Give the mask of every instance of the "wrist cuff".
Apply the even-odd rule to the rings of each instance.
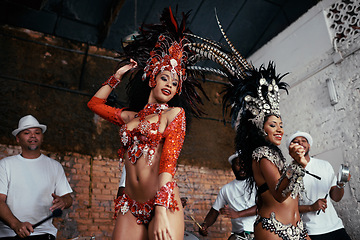
[[[168,182],[168,183],[161,187],[159,191],[157,193],[155,197],[155,205],[159,205],[171,210],[172,211],[179,210],[177,201],[174,199],[174,195],[173,191],[175,187],[178,185],[174,182]]]
[[[115,89],[116,88],[119,83],[120,85],[121,80],[116,78],[113,74],[109,79],[102,84],[102,86],[108,85],[113,89]]]
[[[336,186],[340,189],[346,188],[345,187],[346,184],[343,182],[337,182],[337,185]]]

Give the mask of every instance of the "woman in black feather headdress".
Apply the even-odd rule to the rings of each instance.
[[[306,162],[302,146],[294,144],[290,146],[290,152],[295,161],[288,165],[279,147],[284,133],[279,107],[280,89],[286,90],[287,84],[280,81],[283,76],[276,75],[274,63],[270,62],[268,66],[262,66],[257,70],[241,56],[228,39],[218,21],[222,33],[231,50],[225,49],[221,46],[210,41],[199,44],[191,44],[191,49],[214,61],[222,66],[222,70],[230,83],[224,93],[224,112],[231,107],[232,122],[236,130],[236,137],[235,141],[236,151],[240,153],[239,157],[244,161],[248,179],[247,179],[249,190],[256,184],[257,190],[257,217],[254,227],[255,239],[272,239],[299,240],[309,239],[300,217],[298,206],[299,193],[304,190],[302,178],[305,173]]]
[[[165,8],[162,14],[160,24],[142,26],[140,36],[126,46],[121,57],[125,58],[116,73],[108,79],[88,103],[90,109],[107,120],[120,126],[120,147],[119,152],[120,160],[124,162],[126,169],[126,181],[124,193],[115,200],[115,215],[117,219],[113,234],[113,239],[184,239],[184,220],[183,209],[180,203],[179,189],[174,179],[177,161],[185,137],[186,121],[185,113],[199,114],[202,112],[196,107],[201,100],[196,89],[202,90],[200,85],[195,78],[196,70],[190,68],[197,62],[192,53],[186,46],[191,42],[189,36],[184,36],[188,31],[185,26],[188,14],[183,14],[183,21],[178,24],[170,8]],[[119,84],[126,74],[129,78],[128,94],[130,103],[129,108],[118,109],[105,104],[111,91]]]
[[[299,193],[304,190],[302,179],[305,173],[306,162],[304,158],[304,153],[300,146],[292,145],[290,149],[295,157],[293,162],[287,166],[286,160],[281,151],[278,147],[281,143],[284,132],[279,109],[279,89],[286,89],[286,84],[280,81],[282,77],[276,75],[274,66],[271,62],[267,67],[262,66],[258,69],[248,69],[245,79],[232,81],[231,85],[224,96],[224,109],[231,105],[233,120],[236,126],[236,149],[241,152],[241,156],[245,163],[247,170],[249,187],[256,183],[257,191],[257,211],[258,215],[254,225],[255,239],[282,239],[289,240],[310,239],[301,221],[298,206]]]

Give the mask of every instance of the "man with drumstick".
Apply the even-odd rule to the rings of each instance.
[[[313,143],[313,140],[310,134],[305,132],[298,131],[290,136],[287,142],[288,149],[291,144],[298,144],[302,146],[307,162],[308,162],[304,170],[320,177],[321,181],[307,174],[304,175],[304,186],[306,191],[302,193],[302,198],[299,202],[299,211],[302,215],[302,219],[310,237],[313,240],[329,240],[333,239],[340,240],[351,240],[344,227],[342,221],[338,216],[332,203],[329,199],[329,196],[333,201],[338,202],[342,199],[344,192],[345,182],[339,182],[330,163],[327,161],[314,158],[309,156],[310,147]],[[350,180],[351,175],[349,175],[346,182]]]
[[[72,205],[73,200],[70,194],[72,190],[68,182],[61,164],[57,161],[50,158],[41,153],[40,147],[43,141],[43,135],[47,128],[46,125],[40,124],[36,118],[31,115],[27,115],[20,119],[17,129],[12,132],[21,148],[22,153],[17,155],[8,157],[0,160],[0,239],[6,239],[6,240],[23,238],[28,239],[43,240],[56,239],[57,230],[51,221],[47,221],[49,215],[55,217],[55,211],[61,214],[61,210],[68,208]]]
[[[225,185],[221,189],[214,204],[207,214],[203,223],[199,229],[199,233],[203,236],[207,236],[208,232],[207,229],[214,224],[220,213],[225,215],[231,219],[232,227],[232,232],[228,240],[245,239],[251,240],[254,238],[253,229],[253,225],[255,221],[256,208],[255,201],[255,197],[256,193],[255,186],[251,189],[247,186],[246,180],[248,177],[243,169],[243,165],[238,153],[235,154],[231,155],[228,160],[232,167],[232,169],[236,179]]]

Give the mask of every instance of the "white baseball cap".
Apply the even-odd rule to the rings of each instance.
[[[305,132],[299,131],[296,132],[288,138],[286,144],[287,148],[289,148],[289,146],[293,139],[295,139],[297,137],[301,136],[306,138],[310,146],[312,146],[313,142],[313,140],[310,134]]]
[[[36,118],[31,115],[28,115],[23,117],[19,120],[18,127],[18,128],[11,132],[15,136],[20,132],[27,129],[32,128],[41,128],[43,133],[46,131],[47,127],[46,125],[40,124]]]
[[[235,153],[228,158],[229,163],[232,165],[232,161],[239,156],[237,151],[236,153]]]

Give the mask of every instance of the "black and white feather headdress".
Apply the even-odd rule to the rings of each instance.
[[[280,116],[279,103],[280,98],[279,89],[287,90],[287,84],[280,81],[285,75],[280,76],[276,74],[274,62],[270,62],[267,66],[261,65],[258,70],[244,58],[236,49],[226,35],[215,12],[218,25],[223,36],[229,48],[227,48],[214,41],[203,39],[201,43],[190,43],[189,48],[197,53],[200,57],[209,59],[215,62],[221,66],[221,70],[212,71],[227,78],[229,83],[224,91],[223,104],[224,112],[230,107],[231,109],[232,123],[234,126],[239,122],[241,118],[247,116],[256,126],[259,130],[263,130],[264,118],[268,115],[272,115]],[[253,117],[249,117],[248,111]]]

